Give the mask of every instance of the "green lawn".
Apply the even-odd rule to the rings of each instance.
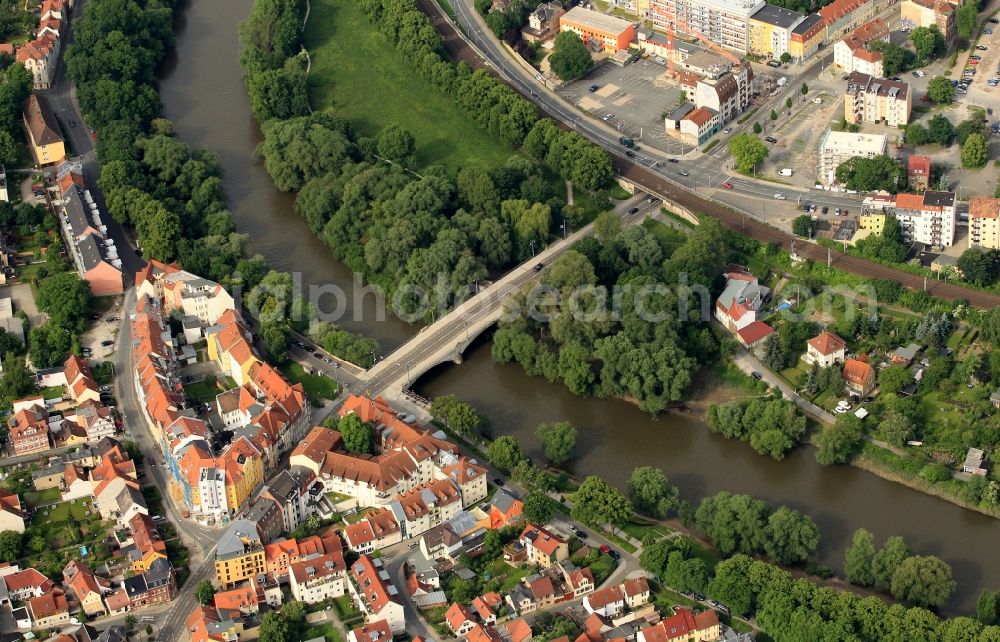
[[[334,399],[337,395],[337,386],[334,380],[325,376],[307,374],[301,364],[288,362],[282,365],[279,370],[292,384],[301,383],[307,395],[312,399]]]
[[[342,642],[342,639],[339,633],[331,622],[326,622],[320,625],[309,625],[309,634],[311,638],[315,637],[319,637],[331,642]]]
[[[501,559],[497,559],[492,565],[490,569],[491,573],[491,577],[504,577],[501,586],[501,592],[506,592],[517,586],[521,579],[530,574],[532,569],[529,567],[514,567],[508,564]]]
[[[337,115],[349,119],[360,134],[372,137],[389,124],[399,124],[415,136],[418,165],[425,166],[436,163],[457,164],[475,164],[486,167],[496,166],[516,152],[481,129],[445,96],[439,93],[418,76],[411,62],[377,31],[358,3],[344,0],[313,0],[304,40],[312,61],[309,79],[310,102],[314,109],[333,108]]]
[[[41,510],[35,514],[33,522],[36,524],[47,523],[53,523],[53,524],[70,521],[71,516],[74,521],[83,521],[86,516],[87,506],[88,502],[81,498],[74,501],[64,502],[55,505]]]
[[[213,401],[221,391],[216,380],[209,380],[207,381],[199,381],[184,385],[185,393],[188,399],[195,402],[200,403]]]
[[[35,508],[59,502],[61,495],[60,489],[56,487],[39,491],[29,491],[24,494],[25,501],[28,506]]]

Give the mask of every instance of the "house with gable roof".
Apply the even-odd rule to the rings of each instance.
[[[836,363],[842,363],[846,357],[846,342],[836,334],[824,329],[817,336],[807,340],[807,352],[803,354],[802,358],[806,363],[815,364],[821,367],[827,367]]]
[[[715,317],[745,348],[752,349],[758,345],[774,331],[771,327],[759,319],[763,307],[770,294],[770,289],[759,284],[757,278],[747,272],[734,270],[724,274],[727,280],[725,288],[715,302]]]

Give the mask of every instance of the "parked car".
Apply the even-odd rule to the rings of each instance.
[[[668,158],[667,161],[671,163],[679,163],[679,160],[676,158]]]
[[[777,139],[771,136],[767,136],[764,140],[769,143],[770,143],[774,144],[778,142]]]
[[[323,354],[317,351],[318,352],[313,352],[312,355],[314,358],[322,360],[324,356]]]
[[[728,127],[723,130],[723,134],[730,134],[732,130],[732,129]]]
[[[505,481],[501,478],[497,477],[499,478],[495,478],[492,480],[495,486],[501,487],[505,485]]]
[[[610,113],[606,113],[602,118],[603,122],[608,122],[612,119],[614,118],[614,114]]]
[[[689,172],[683,169],[679,170],[678,169],[678,174],[685,177],[689,176]]]
[[[981,45],[977,45],[976,48],[977,50],[982,51],[987,51],[988,49],[988,47]]]
[[[721,184],[721,188],[732,190],[734,186],[733,185],[733,184],[729,182],[725,182]]]
[[[101,343],[102,346],[106,347],[114,345],[114,341],[109,339],[105,340],[104,339]]]
[[[812,99],[812,101],[813,103],[819,105],[817,104],[822,104],[822,99],[818,97],[816,97]]]
[[[759,371],[754,371],[751,373],[751,377],[757,380],[762,380],[762,375]]]
[[[828,206],[823,206],[821,211],[824,215],[828,214],[829,209]]]

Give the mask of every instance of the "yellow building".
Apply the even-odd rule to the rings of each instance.
[[[882,234],[884,227],[886,218],[886,214],[882,213],[876,214],[862,214],[859,218],[859,228],[863,230],[868,230],[873,234]]]
[[[156,550],[148,550],[140,553],[137,557],[133,559],[131,567],[132,571],[138,574],[142,574],[146,573],[157,559],[167,559],[167,557],[163,552]]]
[[[1000,199],[986,196],[971,197],[969,204],[970,247],[980,247],[986,249],[1000,249]]]
[[[266,564],[264,548],[256,527],[251,521],[241,519],[233,522],[217,543],[215,562],[216,578],[219,585],[226,588],[266,572]]]
[[[811,57],[819,48],[825,37],[826,31],[824,22],[818,14],[810,14],[791,30],[789,46],[788,50],[793,59],[801,61]]]
[[[32,153],[38,166],[46,166],[63,162],[65,158],[65,145],[54,116],[46,100],[31,94],[25,104],[23,115],[23,121],[27,131]]]
[[[246,437],[241,437],[228,448],[223,457],[225,468],[225,484],[228,506],[229,510],[238,512],[244,504],[263,483],[264,479],[263,460],[263,454]]]
[[[750,17],[748,23],[748,50],[750,54],[767,58],[778,59],[785,53],[791,54],[790,49],[792,30],[804,20],[805,16],[797,12],[770,4],[766,4]]]

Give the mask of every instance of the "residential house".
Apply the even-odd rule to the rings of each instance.
[[[592,571],[588,568],[579,569],[569,561],[564,561],[559,564],[562,571],[562,575],[565,586],[571,590],[574,597],[579,597],[585,595],[594,591],[596,586]]]
[[[467,607],[461,603],[455,602],[447,610],[445,616],[446,621],[449,627],[455,636],[460,638],[465,636],[477,623],[473,612]]]
[[[545,575],[535,576],[534,579],[526,578],[527,585],[536,609],[544,609],[552,606],[555,602],[557,597],[554,584],[551,576]]]
[[[929,156],[912,154],[907,159],[907,168],[909,188],[917,193],[928,189],[931,175],[931,160]],[[971,216],[971,203],[970,201],[970,218]]]
[[[6,489],[0,489],[0,532],[7,531],[13,531],[19,533],[24,533],[26,524],[26,514],[23,510],[18,495]]]
[[[49,415],[40,397],[37,403],[33,402],[19,409],[16,401],[13,415],[8,421],[9,439],[15,455],[22,455],[45,451],[51,447],[50,440]]]
[[[219,284],[181,269],[175,265],[152,260],[134,277],[138,297],[148,296],[162,303],[162,307],[165,314],[177,313],[197,319],[204,328],[217,323],[225,312],[235,310],[235,302],[231,295]]]
[[[648,18],[658,27],[665,29],[674,24],[685,33],[697,34],[725,48],[742,53],[748,52],[750,35],[750,18],[764,6],[763,0],[650,0]]]
[[[723,119],[718,111],[709,107],[697,107],[686,113],[677,121],[675,127],[671,127],[671,121],[667,121],[667,131],[668,135],[674,136],[689,144],[700,145],[706,142],[713,136],[722,129]]]
[[[507,634],[504,638],[509,638],[510,642],[530,642],[533,638],[531,627],[524,619],[520,617],[507,622],[505,626]]]
[[[899,364],[907,367],[914,360],[922,348],[919,344],[910,342],[906,347],[900,346],[891,354],[891,360],[893,364]]]
[[[138,573],[144,573],[148,571],[156,559],[167,559],[166,544],[154,522],[147,514],[140,513],[133,516],[129,522],[132,543],[124,549],[130,561],[132,571]]]
[[[493,592],[488,592],[473,599],[471,603],[472,608],[478,616],[480,622],[487,626],[493,625],[497,623],[499,611],[501,610],[503,603],[503,598],[499,593]]]
[[[556,563],[567,559],[569,554],[568,545],[566,541],[543,528],[529,523],[522,532],[519,539],[527,553],[527,559],[529,563],[537,565],[543,568],[548,568]]]
[[[987,470],[984,468],[985,454],[982,449],[974,448],[970,447],[967,452],[967,456],[963,464],[963,472],[983,476],[987,474]]]
[[[559,19],[565,14],[565,10],[559,1],[541,2],[528,16],[528,25],[521,30],[523,38],[529,42],[544,42],[553,38],[559,30]]]
[[[91,400],[86,400],[80,404],[75,413],[66,417],[66,421],[80,427],[85,432],[86,442],[95,443],[106,437],[113,437],[116,431],[116,425],[109,408]]]
[[[392,511],[388,509],[382,509],[377,511],[369,511],[365,517],[354,524],[348,525],[344,530],[344,538],[348,548],[353,551],[362,554],[367,554],[402,541],[402,530]]]
[[[969,246],[987,249],[1000,249],[1000,199],[986,196],[975,196],[969,199]]]
[[[100,389],[90,370],[88,360],[71,354],[64,364],[64,373],[66,389],[69,395],[78,406],[90,401],[95,405],[100,403]],[[114,435],[101,435],[105,437]],[[100,437],[94,440],[100,441]]]
[[[484,627],[478,624],[469,631],[466,637],[467,642],[507,642],[494,627]]]
[[[583,605],[588,613],[595,613],[601,617],[616,618],[624,612],[626,605],[626,600],[625,595],[620,586],[617,585],[606,588],[597,590],[583,598]]]
[[[880,78],[855,70],[848,76],[844,99],[844,117],[847,121],[860,124],[864,122],[881,123],[895,127],[901,127],[908,124],[912,108],[912,97],[908,83]]]
[[[176,595],[177,590],[175,573],[170,562],[164,559],[156,559],[146,573],[129,577],[124,580],[123,586],[129,599],[129,608],[134,610],[143,607],[171,601]]]
[[[846,357],[846,342],[834,333],[824,329],[816,336],[807,341],[807,350],[802,359],[809,364],[814,364],[824,368],[844,361]]]
[[[393,631],[386,620],[378,620],[363,625],[352,630],[348,634],[348,642],[391,642],[393,635]]]
[[[835,1],[820,8],[818,12],[825,24],[826,30],[825,43],[828,44],[837,41],[853,30],[875,18],[876,14],[881,7],[875,0],[833,0]]]
[[[523,502],[510,493],[512,492],[502,488],[496,491],[489,505],[489,523],[491,529],[498,529],[517,522],[521,519],[523,508]]]
[[[716,611],[709,610],[696,613],[686,607],[676,607],[674,615],[665,618],[655,625],[640,630],[637,637],[637,642],[714,642],[722,637],[722,629]]]
[[[311,500],[310,489],[315,481],[315,475],[310,469],[300,466],[292,466],[288,469],[282,471],[272,478],[268,485],[261,491],[260,496],[274,501],[278,506],[282,516],[283,530],[288,531],[294,531],[311,513]]]
[[[38,597],[52,590],[55,584],[32,566],[23,570],[19,570],[3,575],[2,579],[5,586],[8,599],[12,601],[25,601],[32,597]]]
[[[235,618],[223,613],[220,609],[208,606],[197,605],[185,620],[185,626],[189,635],[190,642],[237,642],[241,637],[244,631],[244,624],[241,618]]]
[[[227,588],[266,572],[266,562],[263,544],[254,524],[246,520],[236,520],[229,527],[219,540],[216,547],[215,560],[216,579],[220,586]]]
[[[756,277],[746,272],[733,271],[726,274],[727,285],[716,301],[715,308],[715,317],[747,349],[751,349],[761,344],[774,330],[758,318],[761,309],[770,293],[768,288],[759,284]]]
[[[106,579],[96,576],[90,568],[82,562],[71,560],[63,570],[63,578],[66,585],[75,595],[78,603],[88,617],[98,617],[106,614],[107,610],[104,603],[103,596],[112,592],[112,587]]]
[[[68,603],[64,595],[59,590],[55,589],[36,597],[30,598],[27,603],[32,622],[31,629],[57,629],[70,623],[70,617]]]
[[[640,576],[635,578],[627,580],[621,585],[626,604],[631,609],[636,609],[646,604],[650,601],[651,595],[649,584],[645,577]]]
[[[909,27],[930,27],[935,24],[948,42],[954,38],[956,29],[956,11],[961,2],[952,3],[948,0],[904,0],[900,5],[900,14],[902,22]]]
[[[791,32],[788,51],[793,58],[800,62],[812,56],[824,42],[826,31],[825,24],[820,14],[814,13],[805,17]]]
[[[58,124],[45,97],[31,94],[25,104],[23,114],[24,125],[28,134],[28,141],[36,163],[40,167],[61,163],[65,158],[65,148]]]
[[[868,363],[859,359],[847,359],[844,364],[843,371],[843,375],[848,393],[860,397],[867,397],[876,384],[876,376],[874,368]]]
[[[405,630],[405,616],[398,590],[392,583],[389,576],[380,559],[373,559],[363,554],[351,567],[349,573],[350,581],[348,585],[353,601],[364,615],[366,623],[382,620],[386,620],[394,634]]]
[[[448,478],[429,482],[400,495],[387,506],[401,526],[403,538],[415,537],[450,519],[460,512],[462,508],[461,496],[455,485]]]
[[[58,203],[62,231],[71,257],[77,272],[96,296],[119,294],[124,291],[124,278],[121,271],[122,263],[114,240],[107,236],[102,214],[84,182],[81,163],[76,161],[60,163],[57,173],[61,197]]]
[[[927,190],[921,194],[897,194],[893,200],[867,198],[863,204],[863,210],[876,210],[880,208],[888,215],[895,216],[902,228],[905,241],[909,243],[919,243],[943,249],[954,244],[957,222],[954,192],[947,192]]]
[[[466,457],[462,456],[455,463],[440,469],[436,473],[436,477],[449,479],[460,490],[463,507],[468,507],[484,499],[487,494],[487,469]]]
[[[841,72],[849,74],[858,72],[878,78],[884,77],[882,58],[882,54],[871,47],[872,43],[878,42],[889,43],[889,30],[885,23],[878,18],[859,27],[834,45],[834,64]]]
[[[34,89],[46,89],[50,87],[54,76],[60,49],[60,41],[57,35],[50,32],[46,32],[18,47],[15,53],[15,61],[24,65],[28,71],[32,73]]]
[[[291,591],[294,599],[310,604],[314,604],[326,600],[340,597],[346,593],[345,585],[347,581],[345,564],[342,552],[337,550],[320,555],[311,556],[291,565],[289,574]]]

